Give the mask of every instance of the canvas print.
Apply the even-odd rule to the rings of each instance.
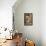
[[[31,13],[24,13],[24,25],[32,25],[33,23],[33,14]]]

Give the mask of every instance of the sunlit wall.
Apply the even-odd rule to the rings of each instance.
[[[12,8],[13,4],[17,1],[15,0],[0,0],[0,27],[6,27],[10,29],[12,29]]]

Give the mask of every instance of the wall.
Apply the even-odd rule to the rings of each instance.
[[[23,36],[26,40],[26,38],[29,39],[34,40],[36,45],[37,46],[41,46],[41,39],[40,35],[41,37],[40,31],[41,33],[40,29],[41,31],[40,26],[39,18],[41,14],[40,15],[41,11],[40,8],[41,10],[41,5],[40,0],[25,0],[15,9],[13,10],[15,10],[14,14],[15,18],[15,28],[19,31],[17,32],[22,32],[23,34]],[[31,26],[24,26],[24,13],[29,13],[27,12],[31,13],[32,11],[33,15],[33,25]]]
[[[40,41],[40,36],[39,36],[40,34],[39,34],[41,32],[41,42],[42,42],[42,46],[46,46],[46,36],[45,35],[46,35],[46,0],[41,0],[41,16],[40,16],[40,0],[30,0],[28,1],[28,0],[26,0],[19,7],[20,7],[15,10],[15,14],[16,16],[15,16],[15,25],[17,30],[21,32],[23,32],[25,38],[27,37],[28,38],[28,36],[29,36],[29,39],[34,39],[35,42],[36,42],[36,44],[40,46],[39,44],[41,43],[39,41]],[[12,7],[16,1],[16,0],[0,0],[0,26],[3,26],[4,27],[12,28]],[[24,14],[23,14],[24,12],[33,12],[34,15],[33,15],[33,26],[24,26]],[[39,32],[39,33],[36,32]],[[27,2],[25,3],[25,2]],[[26,33],[28,33],[26,34]],[[30,2],[30,3],[29,3]],[[31,5],[30,4],[31,4]],[[18,9],[18,10],[17,10]],[[38,23],[39,22],[39,23]],[[38,25],[39,25],[39,26]],[[28,34],[28,35],[27,35]],[[30,35],[30,36],[29,35]],[[31,37],[30,37],[31,36]]]
[[[3,31],[4,29],[3,28],[5,27],[9,29],[10,30],[11,30],[13,25],[11,24],[13,23],[12,18],[12,14],[13,16],[12,11],[12,7],[16,1],[17,0],[0,0],[0,27],[4,27],[1,29],[0,28],[0,32],[4,32],[0,34],[0,38],[5,38],[5,36],[10,35],[10,32],[8,30],[7,32]],[[3,29],[3,30],[2,31],[2,29]]]
[[[42,0],[41,3],[41,15],[40,19],[41,21],[40,20],[41,26],[41,38],[42,46],[46,46],[46,0]]]
[[[12,29],[12,8],[13,4],[17,1],[15,0],[0,0],[0,27],[6,27],[10,29]]]

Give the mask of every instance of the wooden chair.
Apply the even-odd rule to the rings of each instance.
[[[22,44],[22,33],[15,33],[15,38],[16,46],[21,46]]]

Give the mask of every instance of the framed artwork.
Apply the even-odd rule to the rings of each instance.
[[[24,13],[24,25],[32,25],[33,23],[33,14],[31,13]]]

